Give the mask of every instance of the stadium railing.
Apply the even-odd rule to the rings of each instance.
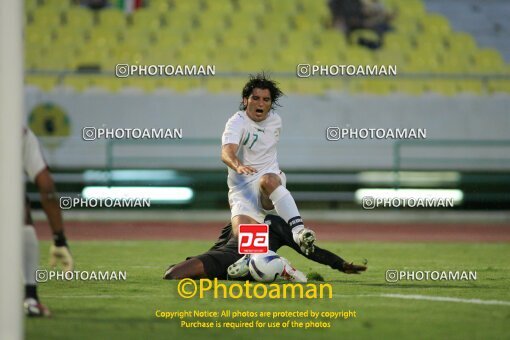
[[[403,179],[403,174],[415,171],[427,171],[445,174],[447,171],[451,176],[446,176],[444,181],[438,180],[438,188],[455,188],[463,191],[464,201],[467,205],[474,204],[479,204],[502,208],[510,204],[510,176],[508,175],[510,166],[510,140],[472,140],[452,139],[450,140],[397,140],[393,146],[393,188],[398,189],[414,186]],[[472,152],[472,148],[481,148],[487,150],[482,153],[478,152]],[[487,165],[490,165],[491,171],[487,171]],[[483,157],[478,156],[483,153]]]

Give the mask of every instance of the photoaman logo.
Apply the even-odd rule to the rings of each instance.
[[[266,224],[242,224],[239,226],[238,241],[238,250],[239,254],[266,254],[269,250],[269,226]]]

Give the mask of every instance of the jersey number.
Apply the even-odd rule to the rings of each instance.
[[[253,133],[253,140],[250,145],[249,148],[249,149],[253,149],[252,148],[258,139],[258,134],[254,133]],[[249,140],[251,135],[249,131],[243,143],[243,145],[247,145],[247,144]]]

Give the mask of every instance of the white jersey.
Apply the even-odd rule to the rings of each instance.
[[[274,173],[278,174],[280,171],[277,159],[277,147],[282,125],[281,117],[275,111],[270,111],[266,119],[260,122],[255,122],[248,117],[245,111],[238,111],[227,122],[222,137],[222,145],[231,144],[240,145],[236,155],[243,165],[250,166],[256,169],[257,173],[253,175],[242,175],[228,167],[228,182],[229,188],[250,182],[259,178],[264,174],[269,173]]]
[[[23,137],[23,168],[30,180],[30,181],[35,182],[35,179],[39,173],[47,167],[46,163],[42,154],[39,143],[34,133],[28,128],[24,128]]]

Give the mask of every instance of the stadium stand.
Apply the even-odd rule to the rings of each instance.
[[[92,86],[115,92],[132,86],[150,92],[162,87],[176,92],[188,91],[200,87],[215,93],[238,91],[235,73],[245,74],[263,69],[279,73],[289,92],[323,94],[328,91],[342,91],[384,94],[399,92],[418,95],[428,92],[453,95],[464,92],[475,94],[510,92],[510,67],[503,59],[498,51],[491,48],[480,48],[469,33],[453,31],[448,18],[436,13],[428,13],[422,0],[385,0],[386,5],[397,10],[398,16],[395,21],[395,31],[386,35],[384,47],[376,52],[347,43],[343,34],[329,27],[331,18],[326,2],[307,0],[287,1],[267,0],[255,1],[218,1],[208,0],[186,1],[167,0],[151,1],[149,5],[130,14],[126,14],[119,9],[111,8],[95,11],[75,5],[70,1],[44,0],[26,0],[25,13],[26,59],[27,83],[47,92],[61,85],[81,92]],[[215,64],[219,76],[226,78],[220,82],[207,80],[187,79],[172,81],[161,79],[133,79],[120,81],[113,78],[113,71],[117,63],[146,64]],[[406,75],[405,80],[386,77],[382,79],[328,79],[296,81],[296,65],[301,63],[326,65],[334,64],[372,65],[376,64],[397,65],[399,74]],[[74,73],[83,69],[91,72],[84,75]],[[254,54],[254,49],[265,52]]]

